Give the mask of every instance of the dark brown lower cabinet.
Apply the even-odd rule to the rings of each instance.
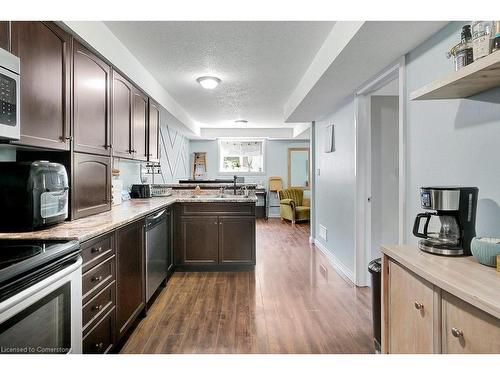
[[[218,263],[218,216],[189,217],[183,216],[181,219],[181,236],[182,240],[181,247],[183,264],[190,265],[213,265]]]
[[[223,216],[219,216],[219,264],[255,264],[255,217]]]
[[[214,203],[194,204],[182,203],[180,209],[181,216],[177,226],[176,247],[178,253],[176,259],[178,267],[188,269],[192,267],[209,268],[224,268],[232,266],[255,266],[255,204],[226,203],[222,204]]]
[[[112,348],[114,343],[115,315],[115,308],[113,307],[83,338],[82,349],[84,354],[107,354]]]
[[[77,153],[73,153],[73,173],[72,202],[72,219],[80,218],[111,210],[111,158],[109,157]]]
[[[116,237],[115,241],[116,245],[117,261],[117,311],[116,332],[117,340],[119,340],[125,335],[136,319],[145,307],[145,282],[144,261],[145,257],[144,248],[144,220],[139,220],[116,230]]]

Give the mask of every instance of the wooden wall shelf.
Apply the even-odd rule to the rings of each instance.
[[[466,98],[471,96],[500,86],[500,50],[493,53],[463,68],[457,72],[454,72],[442,78],[432,82],[414,91],[410,95],[410,100],[426,100]]]

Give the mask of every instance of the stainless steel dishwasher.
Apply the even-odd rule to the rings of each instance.
[[[170,213],[165,209],[146,217],[146,297],[148,302],[160,285],[167,278],[168,266],[169,240],[170,240],[169,221]]]

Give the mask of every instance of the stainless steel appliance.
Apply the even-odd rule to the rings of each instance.
[[[167,278],[168,268],[168,262],[170,255],[170,234],[169,230],[170,226],[170,213],[165,209],[146,217],[146,301],[149,301],[163,281]]]
[[[63,242],[59,241],[45,242],[41,241],[25,242],[24,241],[0,241],[0,343],[1,353],[53,354],[82,353],[82,304],[80,247],[78,241]]]
[[[478,193],[478,187],[422,187],[420,193],[421,207],[428,210],[432,210],[432,212],[419,213],[415,220],[413,228],[413,234],[418,237],[423,239],[419,241],[418,247],[422,250],[431,253],[450,256],[465,255],[470,255],[470,245],[472,238],[476,236],[475,227]],[[425,219],[422,229],[422,219]]]
[[[149,184],[135,184],[133,185],[132,185],[130,194],[131,198],[151,198],[151,185]]]
[[[33,162],[3,162],[0,165],[0,209],[0,230],[29,230],[38,229],[64,221],[68,216],[68,178],[65,167],[61,164],[44,161],[37,161]]]
[[[0,140],[19,140],[20,136],[20,62],[19,58],[0,48]]]

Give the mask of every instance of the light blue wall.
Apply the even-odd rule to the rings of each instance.
[[[414,218],[417,212],[421,211],[419,203],[419,188],[424,185],[469,185],[479,187],[479,198],[477,222],[476,228],[478,235],[500,235],[500,88],[471,98],[459,100],[419,101],[409,103],[407,109],[407,169],[407,216],[406,231],[409,243],[416,243],[416,239],[410,233]],[[453,70],[453,62],[445,58],[445,52],[458,41],[460,30],[463,23],[453,22],[407,56],[407,87],[408,93],[435,79],[437,79]]]
[[[445,53],[458,42],[462,23],[455,22],[448,25],[434,36],[408,54],[406,62],[406,94],[407,122],[406,146],[407,154],[406,176],[407,180],[405,241],[415,245],[417,241],[411,233],[414,216],[421,211],[419,200],[419,188],[424,185],[467,185],[478,186],[480,190],[477,223],[477,235],[500,235],[500,88],[471,98],[460,100],[407,101],[408,94],[419,87],[453,71],[453,62],[447,59]],[[321,168],[321,175],[316,177],[316,201],[315,218],[316,238],[341,262],[350,270],[354,271],[355,217],[355,125],[354,120],[355,112],[353,100],[348,98],[345,103],[322,121],[316,121],[315,137],[316,145],[316,168]],[[325,128],[329,123],[336,123],[336,152],[329,154],[323,153]],[[321,223],[328,228],[328,238],[326,242],[319,239],[318,228]]]
[[[354,104],[352,100],[348,100],[343,106],[325,119],[316,122],[314,132],[316,140],[315,144],[316,163],[315,167],[320,170],[320,175],[316,170],[315,185],[315,238],[340,262],[348,269],[354,270],[355,225],[354,206],[356,189],[355,182],[355,137],[354,114]],[[326,127],[335,124],[335,151],[331,153],[325,153]],[[319,237],[319,225],[325,226],[327,230],[327,241]]]
[[[288,148],[301,147],[309,147],[309,141],[273,140],[267,140],[266,145],[265,173],[257,176],[245,176],[245,182],[249,182],[262,183],[267,189],[267,184],[269,176],[281,176],[285,188],[288,182]],[[208,178],[231,178],[231,177],[218,174],[218,140],[190,140],[190,156],[189,163],[192,164],[194,155],[194,152],[207,152]],[[270,206],[279,206],[276,194],[272,193],[270,199]],[[271,207],[269,212],[270,216],[279,216],[279,207]]]

